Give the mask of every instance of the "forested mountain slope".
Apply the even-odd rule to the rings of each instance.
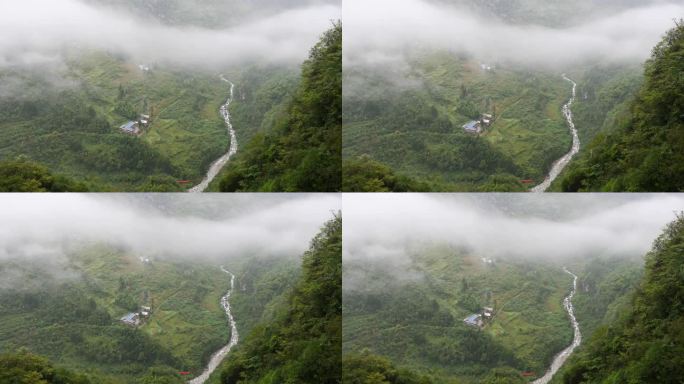
[[[308,191],[331,192],[341,190],[341,167],[340,160],[342,99],[342,25],[338,23],[324,35],[319,43],[312,49],[309,60],[303,64],[301,83],[278,120],[274,121],[270,130],[256,135],[247,143],[243,143],[239,154],[226,168],[221,179],[220,188],[223,192],[244,191]]]
[[[300,279],[280,307],[274,320],[256,326],[239,346],[238,350],[230,356],[220,378],[223,384],[277,383],[290,383],[333,384],[341,382],[341,342],[342,334],[341,317],[342,263],[341,259],[342,245],[342,218],[338,216],[326,224],[318,235],[314,238],[308,251],[304,254]]]
[[[616,321],[599,329],[580,352],[571,360],[562,381],[568,384],[585,383],[680,383],[684,373],[684,300],[684,285],[682,275],[684,267],[684,218],[680,215],[655,242],[653,248],[647,255],[644,275],[627,308]]]
[[[582,156],[567,172],[562,182],[562,189],[566,191],[684,191],[684,79],[681,75],[684,71],[684,22],[680,21],[676,25],[653,50],[652,57],[646,64],[643,84],[631,105],[627,117],[617,121],[614,128],[607,133],[597,135],[585,150]]]

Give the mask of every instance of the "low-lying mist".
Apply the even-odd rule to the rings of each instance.
[[[254,62],[269,64],[295,64],[303,61],[322,33],[331,26],[331,20],[340,19],[341,8],[324,2],[300,7],[292,7],[281,12],[256,19],[250,18],[246,21],[221,30],[194,26],[170,26],[152,18],[144,18],[109,7],[95,6],[80,0],[26,0],[0,2],[0,67],[17,67],[41,64],[58,65],[63,58],[61,53],[66,49],[95,49],[128,56],[134,61],[146,63],[168,63],[205,69],[210,69]]]
[[[494,16],[486,17],[460,6],[421,0],[347,0],[344,6],[345,33],[344,46],[345,66],[402,66],[412,54],[428,50],[445,50],[460,54],[467,54],[491,62],[506,62],[547,69],[571,69],[576,65],[589,62],[616,63],[631,63],[645,60],[666,31],[674,26],[673,19],[684,17],[684,5],[679,2],[657,2],[649,5],[627,7],[616,13],[595,15],[586,15],[585,22],[565,27],[548,27],[537,24],[510,24]],[[573,13],[567,17],[578,18]]]
[[[174,260],[209,262],[220,262],[243,256],[292,257],[303,253],[322,225],[341,209],[341,199],[335,195],[287,195],[275,199],[262,195],[222,196],[148,195],[115,195],[74,194],[70,195],[0,195],[0,209],[3,219],[0,223],[0,262],[40,264],[61,263],[72,248],[82,245],[102,244],[114,247],[142,256],[147,255]]]
[[[371,195],[345,195],[342,200],[345,209],[343,261],[364,264],[381,263],[387,270],[394,266],[408,266],[410,253],[423,246],[448,245],[468,250],[479,257],[502,259],[509,258],[523,258],[535,261],[563,261],[591,256],[622,257],[638,257],[646,253],[666,225],[676,217],[676,213],[684,210],[684,195],[631,195],[627,196],[606,194],[572,195],[534,195],[530,194],[470,195],[413,194],[400,195],[375,194]]]

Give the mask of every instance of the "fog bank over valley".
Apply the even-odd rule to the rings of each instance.
[[[345,209],[344,232],[344,261],[363,263],[382,262],[386,269],[393,265],[403,267],[408,266],[411,252],[433,245],[447,245],[467,250],[478,257],[497,258],[523,258],[531,260],[565,260],[590,256],[639,257],[649,250],[653,242],[667,224],[675,218],[677,212],[684,210],[684,197],[676,195],[645,195],[617,196],[608,194],[598,195],[538,195],[432,195],[420,194],[398,195],[374,194],[370,195],[344,195],[343,202]]]
[[[8,195],[0,197],[4,220],[0,227],[0,262],[40,264],[59,264],[70,251],[82,245],[101,244],[119,248],[136,255],[188,261],[217,262],[228,260],[233,257],[254,256],[296,256],[302,254],[322,225],[341,209],[340,197],[332,195],[306,195],[275,199],[261,198],[257,195],[242,196],[233,200],[232,196],[214,197],[193,196],[193,202],[187,203],[190,196],[158,195],[125,196],[121,195]],[[209,214],[211,210],[229,212],[225,215]],[[190,210],[200,212],[193,215]]]
[[[125,8],[100,5],[78,0],[28,0],[19,2],[7,1],[0,3],[0,69],[17,67],[41,65],[59,65],[64,59],[63,54],[65,50],[81,49],[100,50],[129,57],[132,61],[146,63],[167,63],[184,66],[211,69],[254,62],[269,64],[297,64],[306,59],[309,50],[316,42],[321,34],[331,26],[331,20],[340,19],[341,7],[328,1],[308,2],[294,2],[288,7],[280,6],[278,11],[235,21],[229,26],[220,29],[197,25],[170,25],[154,18],[128,12]],[[227,9],[226,17],[231,15]]]
[[[584,21],[572,25],[550,27],[531,22],[526,24],[508,22],[492,14],[485,16],[461,4],[420,0],[351,0],[344,3],[345,28],[344,51],[345,66],[389,66],[400,67],[406,65],[406,61],[417,54],[432,50],[444,50],[473,56],[478,59],[493,62],[505,62],[541,68],[570,68],[574,65],[597,62],[616,64],[640,62],[648,58],[652,49],[666,31],[674,25],[673,19],[684,17],[684,4],[672,2],[655,2],[624,5],[616,11],[601,12],[599,4],[594,17],[588,13]],[[577,6],[573,13],[568,13],[568,18],[577,18],[583,7]]]

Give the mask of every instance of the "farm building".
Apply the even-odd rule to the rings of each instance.
[[[120,129],[126,133],[136,135],[140,133],[138,122],[133,121],[129,121],[129,122],[121,126],[120,125]]]
[[[151,308],[147,306],[141,306],[139,312],[132,312],[127,314],[119,319],[125,324],[131,326],[137,326],[142,324],[144,320],[149,318],[151,314]]]
[[[467,325],[471,326],[480,327],[483,325],[482,319],[480,314],[473,314],[464,319],[464,323]]]
[[[481,131],[481,122],[479,121],[471,121],[462,126],[464,130],[469,133],[478,133],[478,135]]]
[[[131,326],[138,326],[140,323],[140,318],[138,313],[128,313],[127,315],[123,316],[120,320],[125,324]]]
[[[493,120],[493,115],[489,114],[482,114],[481,118],[481,122],[483,126],[489,127],[491,124]]]

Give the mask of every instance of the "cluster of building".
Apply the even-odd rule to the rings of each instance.
[[[464,319],[464,323],[469,326],[472,326],[480,328],[484,327],[484,325],[492,319],[494,315],[494,309],[491,307],[484,307],[480,313],[473,314]]]
[[[150,121],[150,115],[141,114],[139,118],[135,121],[130,121],[125,124],[120,126],[120,128],[123,132],[134,135],[138,135],[142,132],[141,129],[149,127]]]
[[[483,129],[488,127],[492,125],[493,119],[493,115],[489,114],[482,114],[479,120],[474,120],[467,123],[462,127],[467,133],[471,133],[478,134],[482,133]]]
[[[119,320],[125,324],[131,326],[137,326],[141,325],[144,321],[150,317],[151,313],[151,308],[147,306],[141,306],[139,311],[129,313],[124,316]]]

